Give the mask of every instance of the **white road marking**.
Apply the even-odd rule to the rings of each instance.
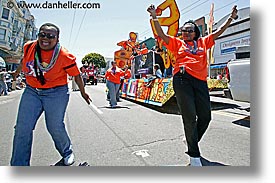
[[[244,114],[239,114],[233,113],[222,111],[212,111],[212,113],[216,114],[230,117],[235,118],[243,118],[248,116]]]
[[[148,150],[139,150],[132,153],[133,154],[134,154],[138,156],[147,157],[151,155],[148,153]]]
[[[0,105],[8,103],[14,100],[15,99],[7,99],[9,100],[0,101]]]
[[[91,102],[90,105],[97,113],[102,114],[104,113],[93,104]]]

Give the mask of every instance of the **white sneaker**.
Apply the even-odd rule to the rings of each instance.
[[[200,158],[201,157],[195,157],[197,158],[193,157],[190,157],[190,166],[202,166],[202,164]]]
[[[74,159],[74,155],[72,152],[71,154],[64,158],[64,164],[68,166],[72,165],[75,161]]]

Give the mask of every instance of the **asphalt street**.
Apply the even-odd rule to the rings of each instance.
[[[181,117],[177,112],[174,104],[162,110],[157,107],[145,106],[129,100],[122,99],[118,108],[114,109],[108,107],[108,102],[106,99],[105,84],[99,83],[97,86],[91,85],[86,86],[86,90],[89,94],[93,101],[91,105],[87,105],[78,91],[71,91],[71,95],[65,118],[66,127],[71,138],[76,159],[76,166],[80,163],[86,162],[91,166],[186,166],[189,162],[188,157],[185,153],[186,149],[186,144]],[[200,144],[203,161],[203,166],[250,166],[250,103],[236,102],[216,95],[211,97],[212,105],[212,120],[208,129]],[[0,141],[0,166],[9,166],[9,164],[12,149],[13,129],[15,124],[18,106],[22,90],[18,90],[5,97],[0,96],[0,122],[1,126],[0,131],[1,136]],[[45,126],[44,116],[42,114],[34,131],[34,136],[31,163],[32,166],[48,166],[55,163],[60,160],[60,156],[57,152]]]

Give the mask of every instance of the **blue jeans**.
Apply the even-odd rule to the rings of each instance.
[[[195,78],[186,72],[183,74],[178,73],[174,75],[173,80],[173,86],[175,93],[177,101],[178,106],[181,113],[183,122],[185,135],[187,143],[188,149],[187,154],[192,157],[200,157],[200,152],[198,144],[208,127],[211,120],[211,106],[209,93],[208,89],[207,82]]]
[[[0,80],[0,96],[2,92],[2,89],[4,91],[4,95],[7,95],[8,94],[7,89],[8,89],[6,84],[7,83],[2,80]]]
[[[112,106],[116,106],[117,104],[117,95],[120,85],[121,84],[117,84],[107,80],[106,83],[107,87],[109,91],[110,99],[110,105]]]
[[[33,131],[38,120],[42,113],[45,112],[45,117],[46,125],[47,129],[51,136],[54,142],[56,148],[60,154],[63,158],[71,154],[72,152],[70,139],[66,131],[64,121],[64,117],[67,106],[69,99],[68,86],[66,85],[48,89],[42,90],[33,88],[27,85],[22,95],[19,107],[13,142],[13,149],[12,156],[10,164],[13,166],[29,166],[30,164],[31,151],[33,138]]]

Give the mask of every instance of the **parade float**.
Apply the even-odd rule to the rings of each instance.
[[[160,53],[159,53],[154,50],[149,49],[148,53],[144,54],[139,54],[134,51],[139,48],[139,44],[137,42],[137,34],[133,32],[129,32],[129,39],[116,44],[122,48],[114,53],[114,58],[116,62],[118,67],[122,68],[126,65],[130,66],[132,75],[131,79],[125,79],[122,85],[121,97],[128,99],[134,100],[140,102],[157,106],[162,106],[174,96],[174,92],[172,82],[172,69],[175,63],[175,59],[172,53],[169,52],[166,48],[162,46],[162,42],[157,36],[156,31],[151,20],[151,25],[155,41],[157,45],[164,50]],[[166,0],[157,7],[156,10],[158,17],[160,25],[167,27],[167,34],[173,36],[177,36],[179,27],[179,22],[180,14],[175,0]],[[154,77],[155,74],[153,68],[154,64],[159,64],[161,67],[162,73],[164,73],[164,78],[158,79]],[[166,17],[161,16],[164,10],[169,9],[170,15]]]

